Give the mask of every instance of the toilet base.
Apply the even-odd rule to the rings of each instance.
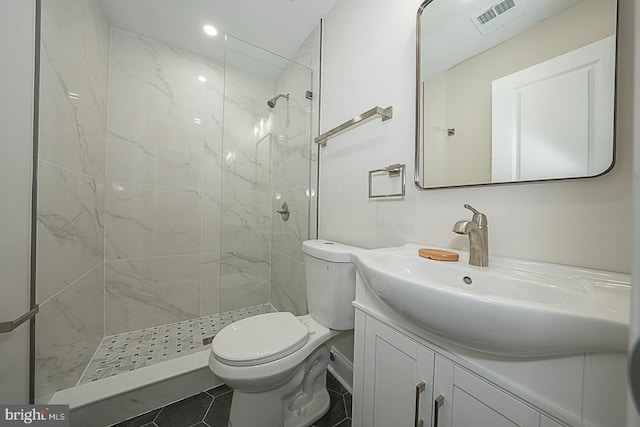
[[[326,345],[322,345],[303,363],[299,366],[291,379],[275,389],[262,392],[248,392],[235,389],[233,393],[229,422],[229,427],[281,426],[286,427],[307,427],[319,419],[328,411],[330,403],[329,393],[326,389],[326,378],[329,350]]]
[[[330,404],[330,397],[326,388],[315,393],[314,392],[313,400],[304,408],[305,412],[305,418],[300,418],[297,410],[293,412],[286,410],[285,413],[284,427],[307,427],[319,419],[328,412]]]

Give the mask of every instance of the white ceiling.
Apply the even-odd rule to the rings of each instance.
[[[210,58],[221,60],[224,56],[224,34],[228,34],[290,59],[309,34],[338,0],[100,0],[107,19],[110,25],[152,39]],[[210,24],[218,28],[218,35],[212,38],[204,33],[202,29],[205,24]]]

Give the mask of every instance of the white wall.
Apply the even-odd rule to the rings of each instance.
[[[633,22],[628,13],[633,0],[620,0],[619,56],[618,69],[617,164],[612,172],[602,177],[576,181],[420,191],[412,185],[414,149],[415,14],[420,0],[341,0],[324,20],[323,39],[321,133],[375,106],[394,108],[394,118],[388,122],[375,121],[333,139],[321,150],[319,237],[370,248],[401,244],[410,241],[457,249],[468,248],[467,238],[450,232],[452,225],[459,219],[470,218],[470,213],[461,206],[467,202],[487,214],[490,226],[490,250],[492,254],[560,263],[629,273],[631,269],[632,213],[631,179],[632,119],[633,113],[631,92],[633,47],[632,38]],[[406,163],[408,172],[407,197],[402,201],[368,201],[367,196],[367,172],[396,162]]]
[[[0,322],[13,320],[29,310],[30,227],[32,139],[34,58],[35,2],[22,0],[1,0],[0,5],[0,56],[3,62],[0,73],[0,201],[0,270]],[[0,403],[28,403],[29,321],[11,333],[0,335]]]

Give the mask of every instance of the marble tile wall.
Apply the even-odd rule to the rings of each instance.
[[[41,62],[39,120],[39,154],[37,232],[37,300],[41,307],[36,324],[36,401],[45,403],[53,392],[75,384],[99,344],[104,332],[104,231],[107,106],[108,95],[109,29],[97,0],[60,0],[42,3]]]
[[[315,187],[317,164],[317,149],[311,140],[317,133],[317,124],[316,115],[319,96],[318,92],[320,30],[318,25],[311,33],[302,45],[287,68],[276,83],[276,92],[290,92],[289,111],[274,109],[275,134],[273,152],[273,168],[274,204],[280,206],[284,200],[290,205],[291,214],[289,220],[284,223],[278,214],[273,216],[272,229],[271,302],[279,311],[290,311],[298,315],[307,313],[304,262],[301,246],[302,241],[315,237],[315,202]],[[313,102],[305,98],[305,90],[316,91]]]
[[[271,144],[260,132],[268,132],[266,100],[273,95],[273,81],[234,65],[233,51],[223,64],[114,28],[111,36],[111,60],[107,149],[105,240],[105,331],[110,335],[269,302],[271,227]]]
[[[200,275],[201,255],[195,254],[113,260],[106,261],[105,272],[105,289],[106,293],[105,304],[105,335],[111,335],[163,324],[174,323],[174,319],[185,320],[200,316]]]
[[[102,340],[104,317],[103,303],[104,295],[104,264],[100,263],[98,267],[90,271],[41,306],[37,324],[36,381],[36,401],[46,403],[55,391],[75,386]]]
[[[105,334],[111,335],[184,320],[219,311],[219,280],[213,267],[219,258],[220,168],[224,66],[179,49],[117,29],[112,29],[107,147],[105,238]]]
[[[222,205],[220,229],[221,254],[220,259],[220,311],[233,310],[250,305],[256,305],[268,302],[270,297],[272,196],[272,126],[269,108],[266,103],[274,94],[274,78],[256,72],[260,67],[261,50],[234,39],[234,48],[227,47],[226,58],[223,149],[222,156]]]
[[[203,125],[205,132],[201,179],[202,184],[201,209],[202,256],[201,261],[200,313],[204,316],[221,312],[220,284],[221,221],[222,211],[222,157],[224,81],[225,69],[224,64],[211,61],[207,61],[207,87],[204,117]]]

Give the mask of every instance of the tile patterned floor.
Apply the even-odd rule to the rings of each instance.
[[[227,427],[232,395],[232,390],[226,386],[214,388],[131,419],[114,425],[111,427]],[[330,396],[330,407],[328,412],[310,427],[351,427],[351,395],[331,374],[327,372],[327,386]],[[264,427],[281,427],[279,426],[260,426]]]
[[[255,306],[161,326],[105,337],[86,369],[78,384],[86,383],[165,361],[202,350],[216,333],[225,326],[237,320],[256,315],[276,311],[270,303]]]

